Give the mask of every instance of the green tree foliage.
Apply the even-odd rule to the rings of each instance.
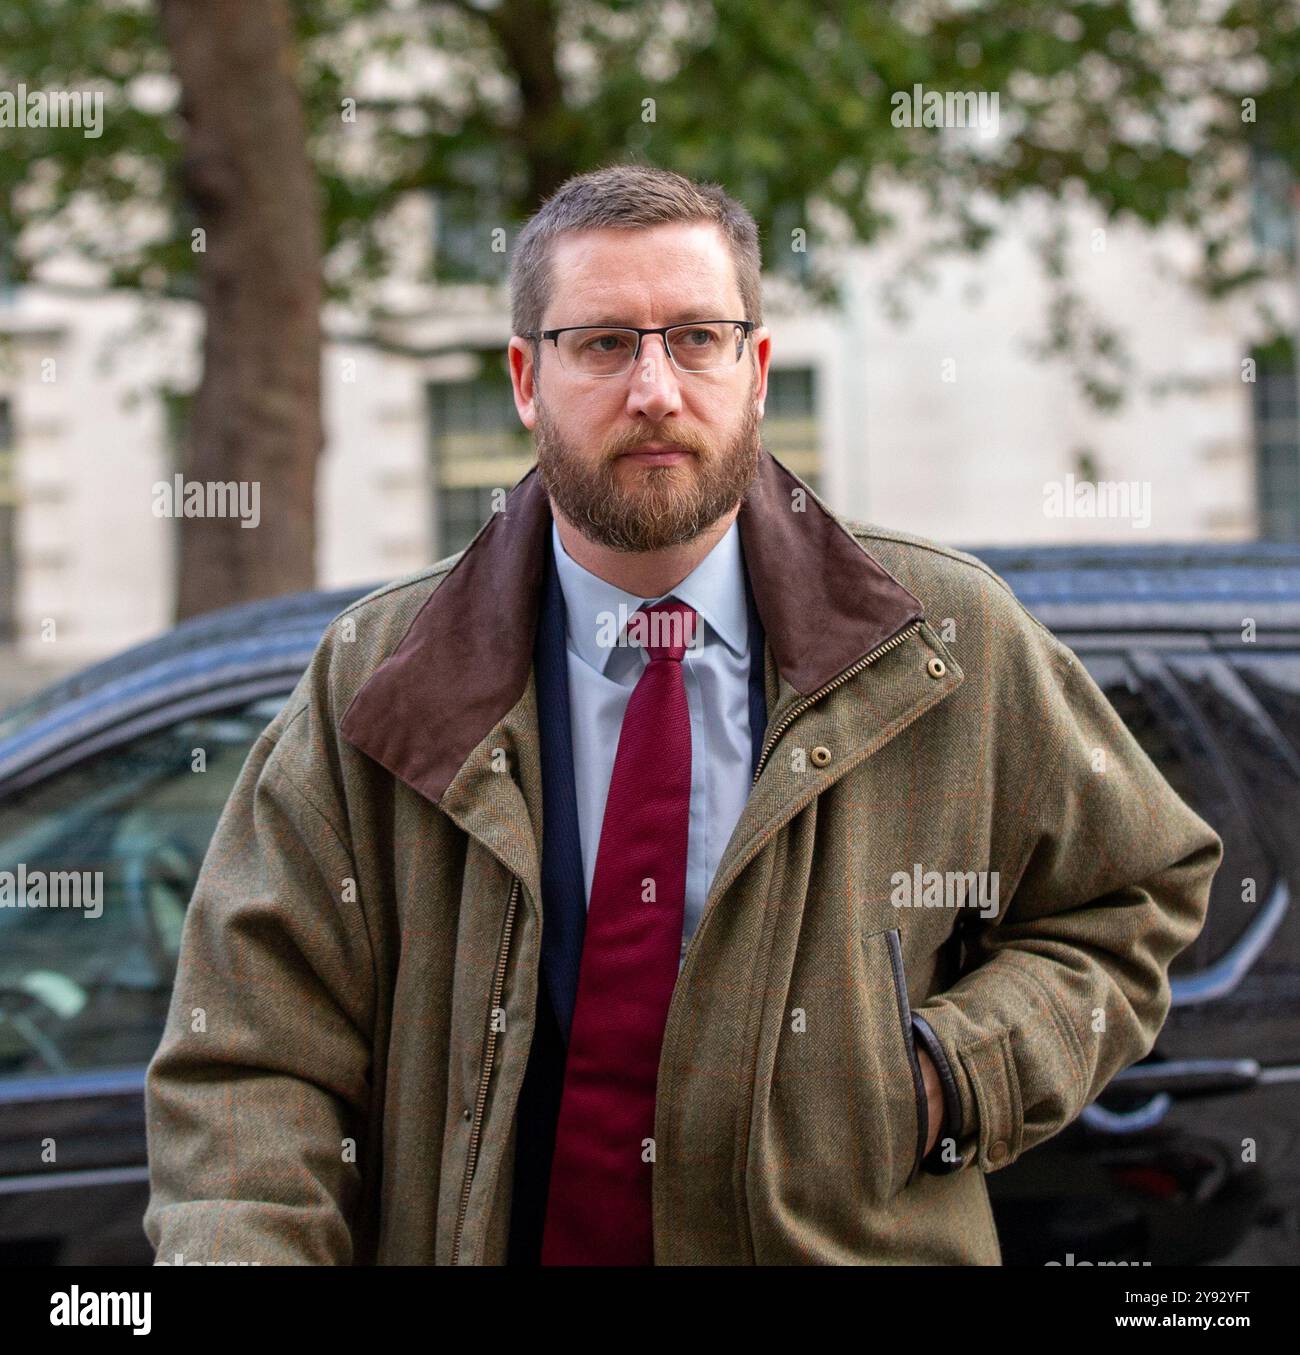
[[[436,191],[446,219],[480,231],[473,260],[441,255],[443,277],[491,273],[491,229],[513,230],[566,175],[621,159],[640,159],[724,183],[759,218],[767,259],[822,299],[834,298],[834,280],[819,268],[817,246],[831,236],[870,243],[890,227],[889,190],[901,183],[921,193],[933,231],[913,264],[919,277],[940,250],[981,250],[997,233],[992,205],[1034,194],[1050,202],[1092,201],[1108,220],[1184,224],[1200,242],[1200,283],[1218,295],[1255,280],[1269,267],[1251,252],[1232,204],[1243,196],[1246,151],[1266,154],[1296,177],[1300,154],[1294,99],[1300,48],[1298,0],[1038,0],[881,0],[789,0],[384,0],[297,0],[300,83],[324,199],[327,295],[376,320],[371,288],[395,263],[394,209],[412,192]],[[99,283],[162,295],[194,294],[190,209],[181,190],[176,99],[153,7],[147,0],[8,0],[0,10],[0,88],[101,88],[107,101],[103,136],[91,139],[75,129],[0,129],[0,241],[12,281],[40,280],[53,253],[72,250],[99,267]],[[1120,360],[1114,336],[1094,325],[1065,275],[1060,235],[1041,241],[1042,262],[1060,286],[1046,349],[1113,368]],[[893,98],[919,84],[927,91],[985,91],[999,94],[1000,134],[989,139],[962,128],[894,125]],[[1118,398],[1106,379],[1085,376],[1099,402]]]

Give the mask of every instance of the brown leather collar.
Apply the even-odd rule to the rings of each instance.
[[[524,694],[531,668],[551,516],[550,504],[533,467],[513,486],[502,509],[488,521],[416,615],[399,645],[358,690],[340,724],[342,737],[436,803],[472,751]],[[763,449],[757,474],[737,514],[742,550],[755,601],[779,674],[800,694],[813,693],[924,612],[920,602],[859,545],[798,478]]]

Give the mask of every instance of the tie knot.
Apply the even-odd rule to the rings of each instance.
[[[698,617],[695,609],[680,601],[672,600],[639,608],[628,622],[628,642],[640,645],[645,648],[651,660],[664,659],[681,662],[686,651],[693,647]]]

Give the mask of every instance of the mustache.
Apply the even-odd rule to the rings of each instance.
[[[619,439],[607,448],[606,457],[611,460],[637,447],[647,444],[660,444],[698,454],[708,453],[709,447],[702,439],[658,432],[652,433],[642,432],[629,434]]]

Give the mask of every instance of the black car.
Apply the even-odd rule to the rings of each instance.
[[[1300,1258],[1300,1163],[1292,1150],[1300,1118],[1300,917],[1290,900],[1300,881],[1300,545],[972,548],[1082,660],[1168,781],[1225,839],[1204,932],[1172,965],[1173,1008],[1152,1056],[1120,1074],[1072,1126],[987,1180],[1006,1264],[1293,1263]],[[142,1079],[165,1020],[184,912],[217,818],[251,745],[291,692],[328,621],[369,587],[273,599],[200,617],[149,643],[64,680],[0,717],[0,872],[92,872],[103,884],[96,927],[43,908],[0,907],[0,1262],[15,1264],[149,1263],[153,1257],[140,1225],[148,1194]]]

